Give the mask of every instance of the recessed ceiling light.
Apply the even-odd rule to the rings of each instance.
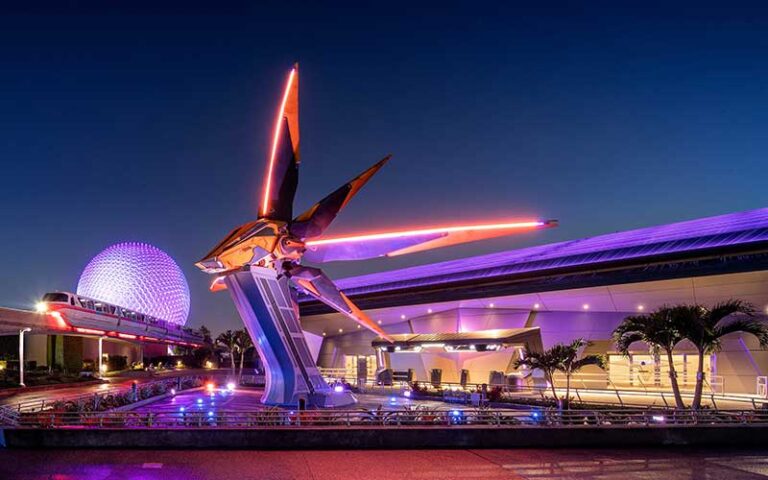
[[[490,303],[489,306],[490,308],[494,308],[495,306],[495,304],[494,303]]]
[[[400,318],[404,320],[406,317],[403,313],[402,315],[401,313]]]
[[[433,311],[430,307],[427,311],[428,314],[431,314]]]
[[[322,332],[322,336],[326,336],[326,332]]]
[[[642,311],[644,310],[644,306],[642,305],[638,305],[637,308],[638,311]]]
[[[540,308],[540,304],[539,303],[535,303],[533,306],[534,309],[538,309]]]
[[[582,307],[584,310],[588,310],[590,308],[589,304],[583,304]]]
[[[339,328],[338,331],[339,333],[343,333],[343,328]]]
[[[361,327],[360,323],[359,325],[358,323],[357,328],[360,329]]]
[[[381,322],[383,321],[379,320],[376,322],[380,325],[383,323]]]

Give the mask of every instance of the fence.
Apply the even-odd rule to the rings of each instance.
[[[69,412],[59,413],[49,412],[23,413],[13,417],[0,416],[4,428],[44,429],[99,428],[145,429],[225,428],[234,429],[294,428],[341,428],[470,427],[506,428],[561,427],[634,427],[724,425],[768,425],[768,411],[689,410],[679,411],[639,410],[528,410],[530,411],[482,409],[463,410],[405,409],[388,411],[374,410],[331,410],[291,411],[284,410],[195,412],[159,412],[147,413],[125,412]]]
[[[600,405],[619,405],[627,407],[647,407],[657,405],[667,408],[672,408],[676,405],[672,392],[659,389],[635,389],[611,387],[603,388],[590,387],[589,383],[582,387],[579,382],[572,382],[570,396],[578,402]],[[497,388],[501,397],[512,402],[516,399],[540,399],[545,401],[552,398],[551,388],[547,386],[521,385],[485,385],[489,391]],[[762,408],[766,400],[760,397],[751,395],[731,395],[720,393],[704,392],[702,400],[716,409],[721,405],[744,405],[737,408]],[[417,382],[421,388],[445,401],[450,401],[463,391],[468,402],[471,392],[482,391],[482,384],[465,384],[442,382],[438,390],[427,382]],[[408,382],[395,382],[391,385],[379,385],[371,381],[356,385],[361,393],[385,395],[398,395],[412,388]],[[558,384],[555,389],[561,398],[565,395],[565,388]],[[683,399],[689,401],[694,397],[691,392],[682,391]]]

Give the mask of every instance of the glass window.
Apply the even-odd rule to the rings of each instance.
[[[43,296],[42,301],[47,302],[58,302],[69,303],[69,295],[65,293],[48,293]]]

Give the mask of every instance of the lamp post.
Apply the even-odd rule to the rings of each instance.
[[[100,379],[102,377],[103,369],[103,341],[104,337],[99,337],[98,340],[98,370],[97,375]]]
[[[19,358],[20,362],[19,366],[20,370],[20,383],[19,381],[21,387],[25,387],[24,378],[24,334],[31,331],[31,328],[27,327],[19,330]]]

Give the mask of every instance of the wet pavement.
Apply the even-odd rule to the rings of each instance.
[[[310,479],[319,480],[346,479],[386,480],[393,479],[472,479],[597,480],[752,480],[768,478],[768,451],[743,451],[663,449],[621,450],[543,450],[519,449],[515,450],[298,451],[157,451],[133,450],[0,450],[0,478],[10,480],[66,479],[73,480],[161,479],[276,480]]]

